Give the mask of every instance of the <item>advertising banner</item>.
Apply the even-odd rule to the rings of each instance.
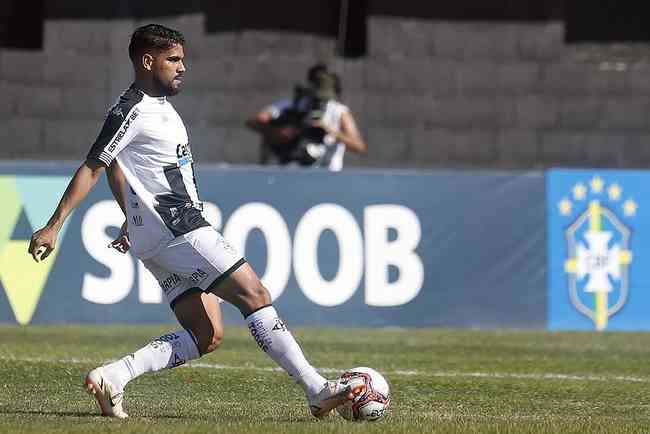
[[[334,173],[319,170],[236,168],[197,166],[196,176],[207,220],[247,257],[272,295],[276,306],[291,325],[362,326],[416,326],[544,328],[546,323],[546,239],[544,178],[542,173],[359,170]],[[77,166],[44,164],[22,165],[0,164],[0,190],[5,208],[0,217],[0,323],[128,323],[173,321],[173,315],[163,300],[160,287],[141,262],[107,247],[125,220],[104,179],[74,213],[60,235],[56,251],[44,262],[36,264],[26,252],[32,232],[46,223]],[[231,306],[223,304],[226,323],[241,323],[241,315]]]

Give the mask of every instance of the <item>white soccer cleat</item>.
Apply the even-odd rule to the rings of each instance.
[[[365,389],[365,383],[362,378],[354,378],[344,384],[337,380],[328,380],[324,385],[320,392],[308,398],[310,411],[314,417],[321,418],[325,416],[332,410],[345,402],[353,400],[358,396],[364,393]]]
[[[115,386],[110,382],[106,378],[102,367],[98,367],[90,372],[86,377],[85,382],[85,389],[89,394],[94,395],[100,407],[103,416],[112,417],[123,419],[128,417],[128,414],[124,412],[122,405],[123,403],[123,392],[117,391]]]

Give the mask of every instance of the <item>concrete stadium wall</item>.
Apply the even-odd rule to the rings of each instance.
[[[206,33],[203,14],[199,13],[147,20],[52,19],[45,22],[45,43],[43,51],[0,50],[0,159],[82,159],[99,130],[106,109],[132,80],[125,48],[134,26],[155,20],[175,27],[186,33],[189,70],[186,91],[172,100],[188,126],[195,154],[202,162],[255,163],[258,155],[258,137],[243,128],[244,119],[269,102],[286,96],[295,82],[302,80],[306,69],[316,61],[326,60],[342,75],[345,100],[355,112],[370,148],[368,156],[346,155],[347,166],[530,168],[556,166],[637,167],[650,163],[648,103],[650,69],[643,46],[606,47],[572,46],[564,44],[564,24],[557,22],[506,23],[494,22],[450,22],[374,16],[368,22],[368,56],[357,60],[336,58],[333,38],[300,33],[261,31]]]

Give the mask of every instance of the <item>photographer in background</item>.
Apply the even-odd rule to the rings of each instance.
[[[326,168],[333,171],[340,171],[343,165],[343,158],[346,148],[358,153],[367,153],[367,146],[360,133],[355,120],[348,107],[338,101],[341,91],[340,81],[336,75],[328,70],[325,64],[319,63],[308,69],[308,85],[296,85],[291,99],[277,102],[260,111],[256,116],[246,122],[247,126],[262,135],[261,154],[261,164],[276,163],[282,165],[293,164],[303,166]]]

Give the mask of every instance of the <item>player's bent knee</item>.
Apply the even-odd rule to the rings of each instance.
[[[253,310],[263,306],[271,304],[271,298],[270,294],[266,288],[263,285],[259,284],[254,287],[247,290],[246,295],[249,301],[249,307]]]

